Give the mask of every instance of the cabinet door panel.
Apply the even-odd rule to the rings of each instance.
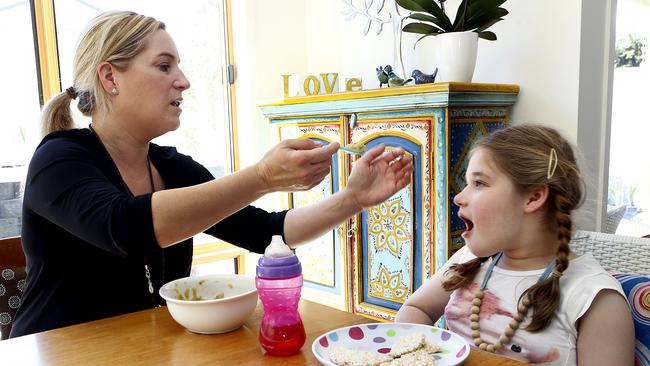
[[[361,215],[362,261],[363,279],[363,302],[396,310],[402,305],[408,295],[421,284],[421,270],[422,245],[421,226],[417,223],[422,216],[422,202],[413,198],[421,196],[421,161],[422,157],[420,146],[403,138],[388,136],[371,140],[366,143],[369,149],[382,143],[388,146],[402,146],[413,159],[415,168],[411,184],[403,189],[381,204],[364,210]]]
[[[330,231],[319,238],[299,247],[295,251],[301,262],[304,280],[303,297],[321,303],[344,310],[349,310],[348,273],[345,263],[347,263],[347,253],[341,233],[345,229],[342,226],[341,230]],[[332,162],[330,174],[318,185],[307,191],[289,193],[289,208],[305,206],[315,203],[332,195],[340,190],[342,177],[341,166],[342,159],[338,153],[332,156]],[[323,122],[300,125],[286,125],[280,127],[281,139],[294,138],[309,138],[323,143],[340,142],[340,125]]]
[[[381,204],[364,210],[355,220],[353,225],[358,231],[355,238],[354,271],[354,289],[355,311],[378,319],[390,319],[412,292],[420,286],[424,278],[429,276],[431,256],[431,205],[427,203],[430,196],[431,183],[430,179],[431,155],[431,119],[406,117],[398,120],[401,116],[393,114],[393,119],[372,119],[372,116],[360,116],[356,125],[350,129],[350,142],[364,142],[369,149],[383,143],[387,148],[402,147],[413,160],[414,171],[411,184],[400,191]]]

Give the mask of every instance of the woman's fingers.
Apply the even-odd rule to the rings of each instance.
[[[380,158],[385,151],[386,147],[382,144],[379,144],[379,145],[367,151],[362,156],[359,160],[359,161],[363,161],[368,163],[370,165],[374,163],[376,159]]]
[[[323,162],[329,162],[333,154],[339,149],[340,145],[336,142],[325,144],[319,141],[304,138],[302,139],[289,139],[284,141],[285,146],[292,150],[300,156],[299,161],[312,164],[317,164]]]

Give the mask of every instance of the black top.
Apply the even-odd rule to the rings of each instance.
[[[28,271],[26,287],[11,333],[13,337],[150,308],[161,301],[157,291],[164,283],[189,275],[193,248],[192,238],[164,249],[158,246],[154,233],[151,206],[151,193],[133,197],[123,181],[116,166],[96,136],[86,128],[52,133],[45,137],[35,152],[28,169],[23,206],[22,244],[26,254]],[[270,213],[258,208],[248,206],[208,229],[204,232],[254,252],[261,253],[274,235],[283,235],[283,225],[286,212]],[[214,179],[207,169],[172,147],[162,147],[151,143],[148,155],[162,177],[166,189],[190,186]],[[145,261],[150,269],[155,297],[150,294],[145,274]]]

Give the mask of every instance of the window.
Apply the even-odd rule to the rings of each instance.
[[[180,128],[155,140],[158,144],[175,146],[180,152],[191,156],[210,170],[216,178],[232,171],[229,87],[225,73],[227,62],[227,50],[224,0],[211,0],[183,3],[181,7],[177,1],[165,0],[154,1],[138,0],[51,0],[35,1],[38,14],[38,3],[54,6],[45,15],[54,19],[53,26],[44,26],[45,30],[56,34],[56,47],[45,48],[51,55],[58,55],[59,66],[56,75],[41,75],[42,80],[37,80],[39,61],[35,49],[34,39],[40,30],[32,25],[32,12],[29,1],[0,0],[0,31],[13,37],[3,37],[3,48],[12,50],[12,57],[2,57],[2,70],[7,71],[5,85],[11,85],[12,89],[3,88],[0,95],[9,107],[9,114],[0,126],[0,192],[9,191],[15,192],[0,195],[0,237],[20,234],[20,217],[8,217],[9,206],[20,214],[20,192],[16,192],[24,179],[31,154],[40,140],[39,82],[45,83],[54,81],[56,87],[51,96],[72,85],[72,63],[79,36],[87,22],[105,10],[129,10],[152,16],[164,22],[179,51],[182,69],[191,83],[191,88],[183,93],[184,105]],[[81,127],[87,126],[90,120],[80,114],[73,102],[72,109],[77,124]],[[48,56],[40,54],[40,64]],[[2,189],[2,181],[8,186]]]
[[[22,183],[26,174],[26,167],[39,138],[39,84],[31,13],[29,1],[0,0],[0,31],[3,35],[2,40],[3,55],[0,59],[0,70],[4,70],[5,87],[0,88],[0,98],[3,102],[3,117],[0,126],[0,238],[20,235],[22,203]]]
[[[650,64],[649,60],[650,24],[646,21],[650,15],[650,3],[646,1],[621,0],[617,3],[616,38],[616,53],[612,99],[612,111],[610,153],[608,203],[608,220],[611,224],[609,230],[621,235],[642,236],[650,234],[650,161],[646,158],[650,153],[648,138],[650,131],[645,105],[647,97],[647,86],[650,81]]]

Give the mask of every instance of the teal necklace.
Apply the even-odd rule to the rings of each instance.
[[[470,327],[472,331],[472,336],[474,343],[479,349],[494,353],[504,345],[508,344],[521,323],[528,312],[531,302],[527,294],[518,306],[518,311],[506,329],[503,335],[493,344],[487,343],[481,338],[479,322],[479,316],[481,304],[488,281],[494,268],[503,255],[503,252],[499,252],[488,266],[480,288],[476,293],[472,303],[470,319]],[[545,270],[539,278],[537,282],[545,280],[553,271],[556,265],[556,261],[554,258],[547,266]]]

